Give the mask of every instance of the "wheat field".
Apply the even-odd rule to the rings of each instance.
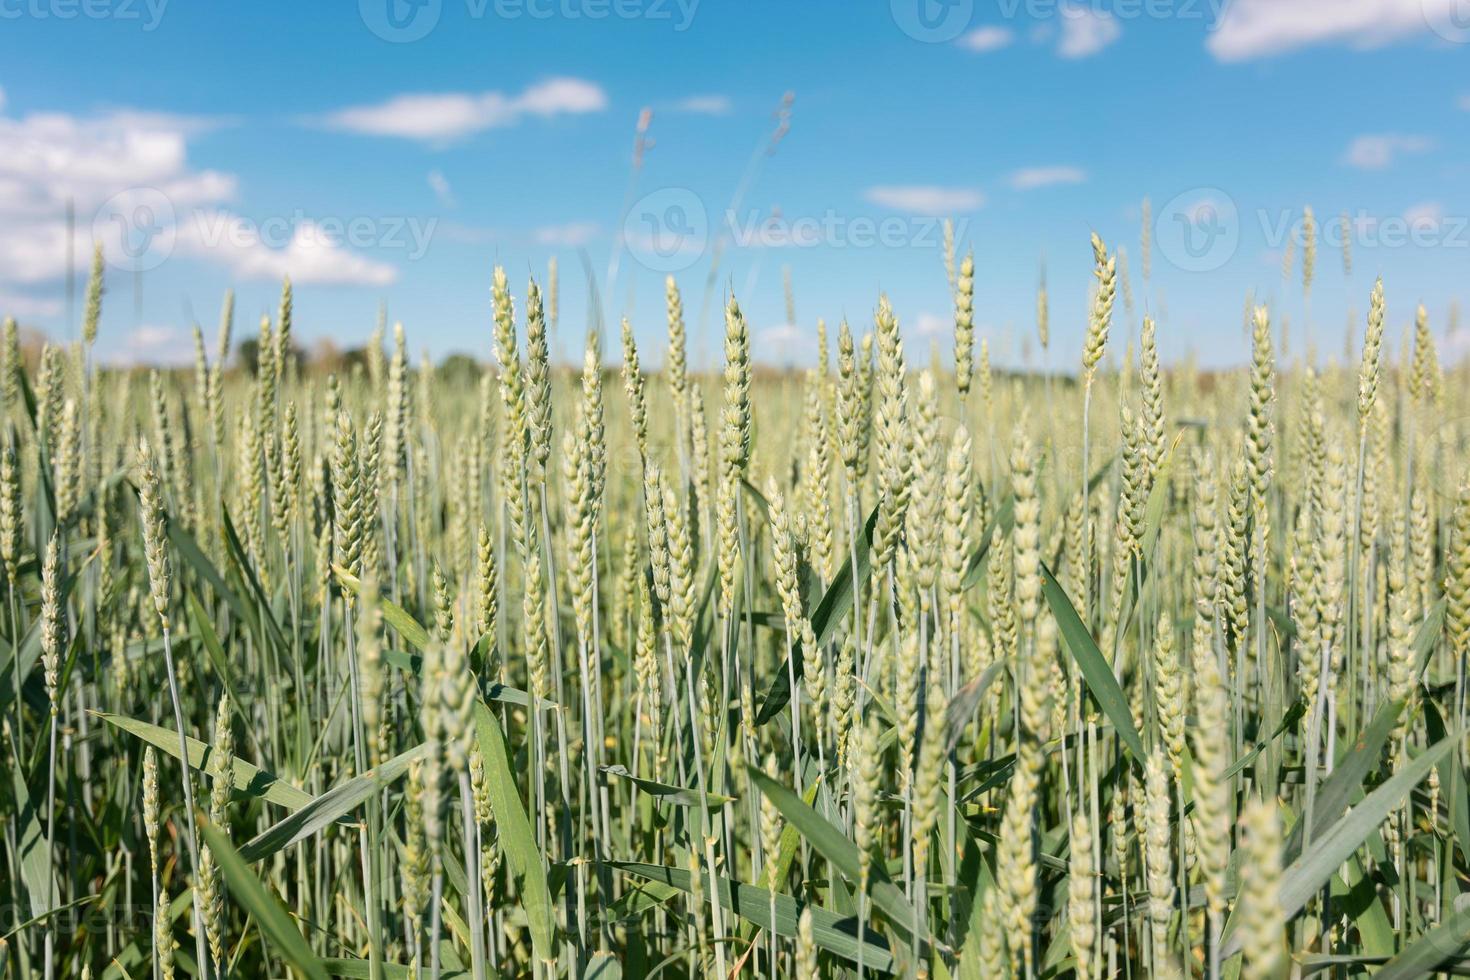
[[[232,299],[192,371],[103,368],[92,357],[104,300],[103,263],[94,265],[81,343],[23,352],[15,321],[4,326],[0,480],[0,703],[6,759],[0,973],[18,978],[499,977],[1410,977],[1470,973],[1470,797],[1466,793],[1465,662],[1470,650],[1470,413],[1462,370],[1441,365],[1430,317],[1389,324],[1384,282],[1354,300],[1369,311],[1336,357],[1289,339],[1269,307],[1247,305],[1234,371],[1160,362],[1157,324],[1136,314],[1114,252],[1094,236],[1089,319],[1081,351],[1055,347],[1041,293],[1032,365],[1001,373],[975,329],[974,261],[949,256],[955,331],[939,350],[911,351],[885,298],[866,321],[817,326],[817,367],[779,373],[758,367],[738,297],[727,296],[711,366],[692,363],[678,284],[667,283],[667,345],[639,352],[630,325],[587,332],[584,359],[556,363],[557,298],[495,271],[476,365],[415,365],[404,328],[380,323],[361,356],[327,368],[295,357],[290,283],[256,335],[237,345]]]

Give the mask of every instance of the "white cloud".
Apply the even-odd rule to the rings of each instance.
[[[57,317],[62,311],[62,303],[55,298],[41,297],[0,289],[0,316],[12,316],[18,319]]]
[[[921,337],[932,337],[944,335],[950,332],[953,328],[954,323],[953,319],[929,312],[921,312],[914,317],[912,324],[913,333]]]
[[[899,186],[888,185],[868,188],[864,193],[865,199],[875,204],[895,210],[933,216],[977,210],[985,204],[985,196],[981,191],[972,188],[925,185]]]
[[[0,144],[7,148],[0,156],[0,267],[9,281],[28,283],[54,281],[64,276],[71,261],[83,266],[89,259],[87,243],[95,233],[105,236],[112,230],[105,219],[95,227],[94,218],[102,207],[120,194],[154,202],[156,210],[170,211],[225,202],[236,194],[235,176],[212,170],[192,170],[187,161],[188,137],[213,123],[198,118],[117,110],[88,118],[58,113],[38,113],[19,118],[0,117]],[[67,209],[71,207],[76,223],[75,255],[67,257]],[[154,219],[167,224],[172,215],[155,213]]]
[[[1424,202],[1411,207],[1405,211],[1403,216],[1411,231],[1437,231],[1443,223],[1445,215],[1443,205],[1437,202]]]
[[[708,115],[727,115],[734,106],[729,96],[718,94],[705,94],[689,96],[678,101],[671,106],[672,111],[682,113]]]
[[[1240,61],[1283,53],[1314,44],[1343,43],[1366,49],[1416,35],[1428,34],[1437,23],[1453,27],[1457,0],[1235,0],[1228,4],[1205,44],[1218,61]]]
[[[398,271],[394,266],[359,255],[346,249],[333,231],[312,220],[298,220],[290,227],[290,237],[279,248],[269,240],[275,232],[262,232],[261,226],[224,211],[213,212],[199,211],[179,226],[176,247],[180,253],[204,258],[224,266],[241,279],[277,280],[289,274],[295,284],[350,285],[384,286],[396,281]]]
[[[440,204],[449,208],[455,207],[456,203],[451,187],[447,179],[440,170],[434,169],[427,174],[427,182]]]
[[[141,325],[128,332],[118,344],[112,346],[111,355],[108,359],[113,363],[128,365],[184,364],[192,360],[194,355],[194,346],[192,335],[179,328],[165,325]]]
[[[1118,40],[1122,33],[1119,24],[1109,13],[1083,6],[1066,6],[1061,9],[1061,32],[1056,51],[1060,57],[1068,59],[1079,59],[1093,56]]]
[[[207,116],[122,108],[108,113],[107,118],[120,126],[147,131],[160,130],[176,131],[186,136],[197,136],[238,124],[238,118],[229,116]]]
[[[577,248],[585,245],[597,235],[600,229],[595,223],[582,222],[539,227],[534,231],[534,238],[537,244],[557,248]]]
[[[1087,173],[1080,168],[1072,166],[1045,166],[1024,169],[1014,172],[1009,179],[1010,186],[1017,190],[1031,190],[1050,186],[1080,184],[1087,181]]]
[[[1344,155],[1344,162],[1359,169],[1380,170],[1391,166],[1399,154],[1415,154],[1427,152],[1432,146],[1432,141],[1422,136],[1398,134],[1369,134],[1355,138]]]
[[[598,111],[606,107],[607,98],[603,90],[595,84],[578,78],[563,77],[549,79],[529,87],[514,101],[517,108],[528,113],[544,117],[564,113],[584,113]]]
[[[21,293],[0,292],[0,307],[21,316],[52,319],[60,314],[59,284],[71,264],[84,275],[94,237],[110,259],[133,260],[146,271],[173,256],[198,259],[223,266],[240,278],[278,279],[288,273],[299,283],[386,285],[396,278],[395,267],[355,254],[313,220],[265,222],[284,230],[261,237],[260,227],[227,210],[238,192],[234,174],[191,167],[187,155],[191,138],[223,124],[225,120],[122,109],[91,116],[39,112],[20,118],[0,117],[0,216],[0,265],[7,283],[38,287]],[[157,361],[162,335],[144,331],[130,345]],[[426,244],[426,229],[407,221],[404,237],[420,231],[407,245]],[[68,255],[68,207],[74,215],[73,243]],[[126,250],[124,245],[141,245],[144,251]]]
[[[956,43],[962,47],[978,53],[989,53],[1009,46],[1015,39],[1014,32],[1007,28],[992,25],[978,28],[961,36]]]
[[[1457,101],[1458,108],[1464,111],[1470,112],[1470,93],[1460,95]]]
[[[566,114],[581,114],[603,110],[608,104],[606,93],[596,84],[575,78],[553,78],[530,86],[516,96],[496,91],[476,93],[414,93],[398,95],[380,103],[346,108],[321,117],[318,122],[327,128],[363,134],[429,141],[450,141],[481,131],[515,125],[528,115],[546,118]]]
[[[186,162],[188,129],[173,117],[125,113],[86,118],[48,112],[19,119],[0,118],[0,143],[8,148],[0,157],[0,212],[10,217],[60,214],[71,201],[79,216],[89,214],[120,189],[148,187],[159,190],[178,207],[232,197],[237,186],[234,176],[210,170],[191,171]]]
[[[807,339],[806,333],[796,325],[784,323],[761,328],[757,333],[756,338],[762,347],[771,347],[784,349],[789,354],[791,348],[803,344]]]
[[[69,264],[66,252],[67,232],[64,220],[55,220],[13,225],[0,229],[0,268],[4,268],[7,279],[24,283],[36,283],[57,279],[64,274]]]

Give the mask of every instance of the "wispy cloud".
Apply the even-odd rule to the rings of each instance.
[[[196,256],[224,266],[241,279],[276,280],[288,275],[298,284],[385,286],[397,280],[397,269],[392,265],[368,258],[346,248],[331,231],[311,220],[296,221],[288,239],[278,247],[268,240],[257,225],[229,212],[197,212],[179,227],[176,246],[181,254]]]
[[[86,118],[62,113],[38,113],[14,120],[0,115],[0,142],[10,150],[0,156],[0,266],[10,282],[55,287],[71,265],[81,266],[90,260],[86,244],[68,249],[67,208],[77,215],[79,240],[96,239],[110,258],[136,258],[139,241],[159,263],[174,255],[220,264],[238,278],[278,279],[289,272],[298,283],[386,285],[396,278],[396,268],[349,251],[312,221],[298,221],[279,248],[263,240],[258,227],[228,210],[238,193],[235,175],[192,167],[187,159],[190,139],[226,123],[221,119],[122,109]],[[6,297],[9,308],[23,316],[52,317],[58,314],[55,294],[28,293]],[[160,337],[139,336],[139,344]]]
[[[456,207],[456,202],[452,189],[448,180],[440,170],[434,169],[427,174],[427,182],[440,204],[448,208]]]
[[[448,142],[482,131],[516,125],[528,116],[544,118],[601,111],[609,102],[601,86],[581,79],[565,77],[541,81],[512,96],[501,91],[400,94],[380,103],[345,108],[318,118],[314,121],[325,128],[354,133],[435,142]]]
[[[1007,28],[992,25],[978,28],[961,36],[956,42],[960,46],[976,53],[988,53],[1002,49],[1013,43],[1015,39],[1014,32]]]
[[[718,94],[703,94],[689,96],[679,100],[670,107],[671,111],[680,113],[706,115],[726,115],[732,111],[733,103],[729,96]]]
[[[1369,170],[1381,170],[1390,167],[1400,155],[1425,153],[1432,148],[1433,142],[1425,136],[1400,134],[1369,134],[1359,136],[1352,141],[1344,155],[1344,162],[1355,168]]]
[[[1121,27],[1116,19],[1106,12],[1085,6],[1069,6],[1061,7],[1061,33],[1056,50],[1059,56],[1066,59],[1079,59],[1093,56],[1121,38]]]
[[[985,195],[980,191],[973,188],[926,185],[887,185],[867,188],[863,197],[872,203],[895,210],[930,216],[936,216],[977,210],[985,204]]]
[[[136,327],[123,336],[121,343],[112,346],[107,358],[112,363],[126,365],[164,364],[181,365],[192,360],[194,353],[192,334],[174,326],[149,324]]]
[[[1072,166],[1044,166],[1021,169],[1011,174],[1008,181],[1012,188],[1018,190],[1030,190],[1058,185],[1074,185],[1086,182],[1087,174],[1083,169]]]
[[[536,229],[533,236],[537,244],[550,247],[563,248],[577,248],[585,245],[595,238],[600,229],[597,224],[589,222],[575,222],[566,224],[545,226]]]
[[[222,203],[234,198],[238,184],[233,174],[191,167],[187,153],[190,136],[208,127],[205,119],[121,110],[92,116],[78,116],[61,113],[37,113],[18,118],[0,117],[0,144],[8,149],[0,155],[0,268],[10,282],[39,283],[61,279],[71,262],[86,262],[85,247],[68,256],[67,209],[71,208],[82,223],[89,224],[104,205],[120,198],[137,199],[139,206],[122,212],[167,227],[179,210]],[[126,231],[105,220],[82,234],[98,236],[112,255],[117,237]]]
[[[925,311],[917,314],[912,320],[912,330],[917,336],[926,338],[946,335],[953,328],[954,320],[931,312]]]
[[[797,325],[786,323],[781,323],[760,328],[757,332],[757,338],[766,349],[782,349],[787,351],[789,359],[792,347],[805,345],[808,338],[808,332]]]
[[[58,316],[62,311],[62,303],[57,299],[46,297],[40,297],[8,290],[0,289],[0,309],[8,316],[13,316],[19,319],[26,319],[34,317],[47,318]]]
[[[148,131],[164,130],[177,132],[187,137],[194,137],[239,125],[240,119],[236,116],[188,114],[121,108],[108,113],[107,118],[118,125],[133,129]]]
[[[1458,0],[1277,0],[1236,0],[1228,4],[1205,46],[1220,61],[1233,62],[1275,55],[1318,44],[1339,43],[1362,48],[1375,47],[1415,35],[1429,35],[1435,22],[1451,23]]]
[[[1411,230],[1426,231],[1437,231],[1445,220],[1445,213],[1443,205],[1437,202],[1424,202],[1411,207],[1405,211],[1403,216]]]

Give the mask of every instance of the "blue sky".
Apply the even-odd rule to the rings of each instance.
[[[489,356],[489,271],[503,262],[518,286],[559,260],[562,347],[571,352],[588,320],[590,275],[609,323],[628,314],[656,364],[663,343],[662,280],[672,270],[684,289],[695,357],[716,355],[721,297],[733,288],[751,320],[761,360],[809,364],[816,318],[867,327],[880,290],[890,294],[919,361],[932,341],[946,344],[951,313],[938,222],[950,216],[976,259],[976,317],[1001,363],[1018,363],[1034,330],[1035,290],[1043,257],[1051,296],[1054,365],[1071,367],[1084,323],[1092,229],[1126,250],[1135,314],[1155,313],[1166,355],[1230,364],[1242,356],[1242,306],[1250,289],[1290,320],[1295,343],[1309,326],[1325,358],[1341,350],[1348,315],[1361,316],[1374,275],[1385,276],[1393,323],[1404,324],[1422,300],[1443,335],[1455,303],[1470,300],[1470,5],[1464,0],[804,0],[401,0],[228,4],[150,0],[0,0],[0,310],[56,337],[69,337],[66,268],[83,266],[94,235],[109,252],[109,295],[99,347],[113,360],[188,360],[195,319],[211,338],[222,291],[236,288],[241,331],[274,305],[283,272],[295,279],[298,336],[353,347],[369,335],[381,302],[435,358],[456,349]],[[1287,278],[1282,261],[1307,205],[1324,231],[1310,303],[1303,297],[1299,243]],[[1143,199],[1151,200],[1151,278],[1143,279]],[[1352,225],[1352,276],[1337,246],[1342,213]],[[782,283],[790,268],[797,328],[788,323]],[[634,143],[644,108],[651,110],[636,174]],[[75,212],[74,260],[67,249],[67,201]]]

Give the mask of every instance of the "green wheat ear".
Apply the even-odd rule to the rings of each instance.
[[[962,395],[969,392],[973,370],[974,316],[973,296],[974,288],[974,264],[973,253],[967,253],[960,266],[958,278],[955,284],[955,315],[954,352],[956,387]],[[1045,329],[1042,325],[1042,345],[1047,346]]]
[[[132,976],[573,977],[611,961],[672,975],[857,976],[1284,977],[1328,954],[1402,975],[1448,968],[1443,876],[1454,872],[1455,783],[1435,768],[1463,735],[1470,636],[1470,492],[1457,420],[1468,412],[1458,341],[1427,304],[1387,352],[1385,283],[1372,283],[1360,349],[1318,364],[1283,357],[1284,314],[1250,301],[1234,365],[1201,363],[1150,281],[1147,215],[1137,333],[1114,340],[1115,296],[1133,313],[1124,253],[1093,237],[1088,273],[1038,286],[1034,327],[976,329],[1004,318],[947,229],[944,286],[954,320],[917,358],[899,311],[937,308],[910,294],[881,295],[865,330],[825,312],[794,346],[800,367],[764,362],[765,297],[729,298],[706,338],[672,278],[662,280],[668,353],[650,352],[637,310],[618,320],[621,365],[614,398],[595,317],[570,364],[558,357],[555,265],[517,301],[496,269],[475,358],[410,359],[407,332],[382,308],[361,327],[369,349],[302,357],[326,314],[286,279],[259,327],[232,351],[234,296],[226,294],[216,344],[195,327],[178,364],[129,367],[92,359],[105,270],[95,256],[80,344],[44,343],[11,319],[0,329],[0,661],[0,738],[28,778],[0,789],[18,851],[0,899],[41,917],[0,942],[0,959],[41,980],[119,964]],[[1090,283],[1072,376],[1044,363],[1068,330],[1047,304]],[[1377,836],[1382,887],[1342,904],[1330,880]],[[127,927],[67,929],[67,908],[103,897],[148,910]],[[1317,219],[1306,212],[1302,290],[1328,302]],[[787,320],[795,320],[796,270],[786,268]]]
[[[1252,799],[1245,806],[1240,819],[1242,847],[1241,883],[1237,902],[1242,918],[1242,935],[1247,937],[1241,976],[1263,980],[1282,976],[1286,958],[1284,941],[1285,923],[1280,911],[1281,867],[1281,829],[1275,801]]]

